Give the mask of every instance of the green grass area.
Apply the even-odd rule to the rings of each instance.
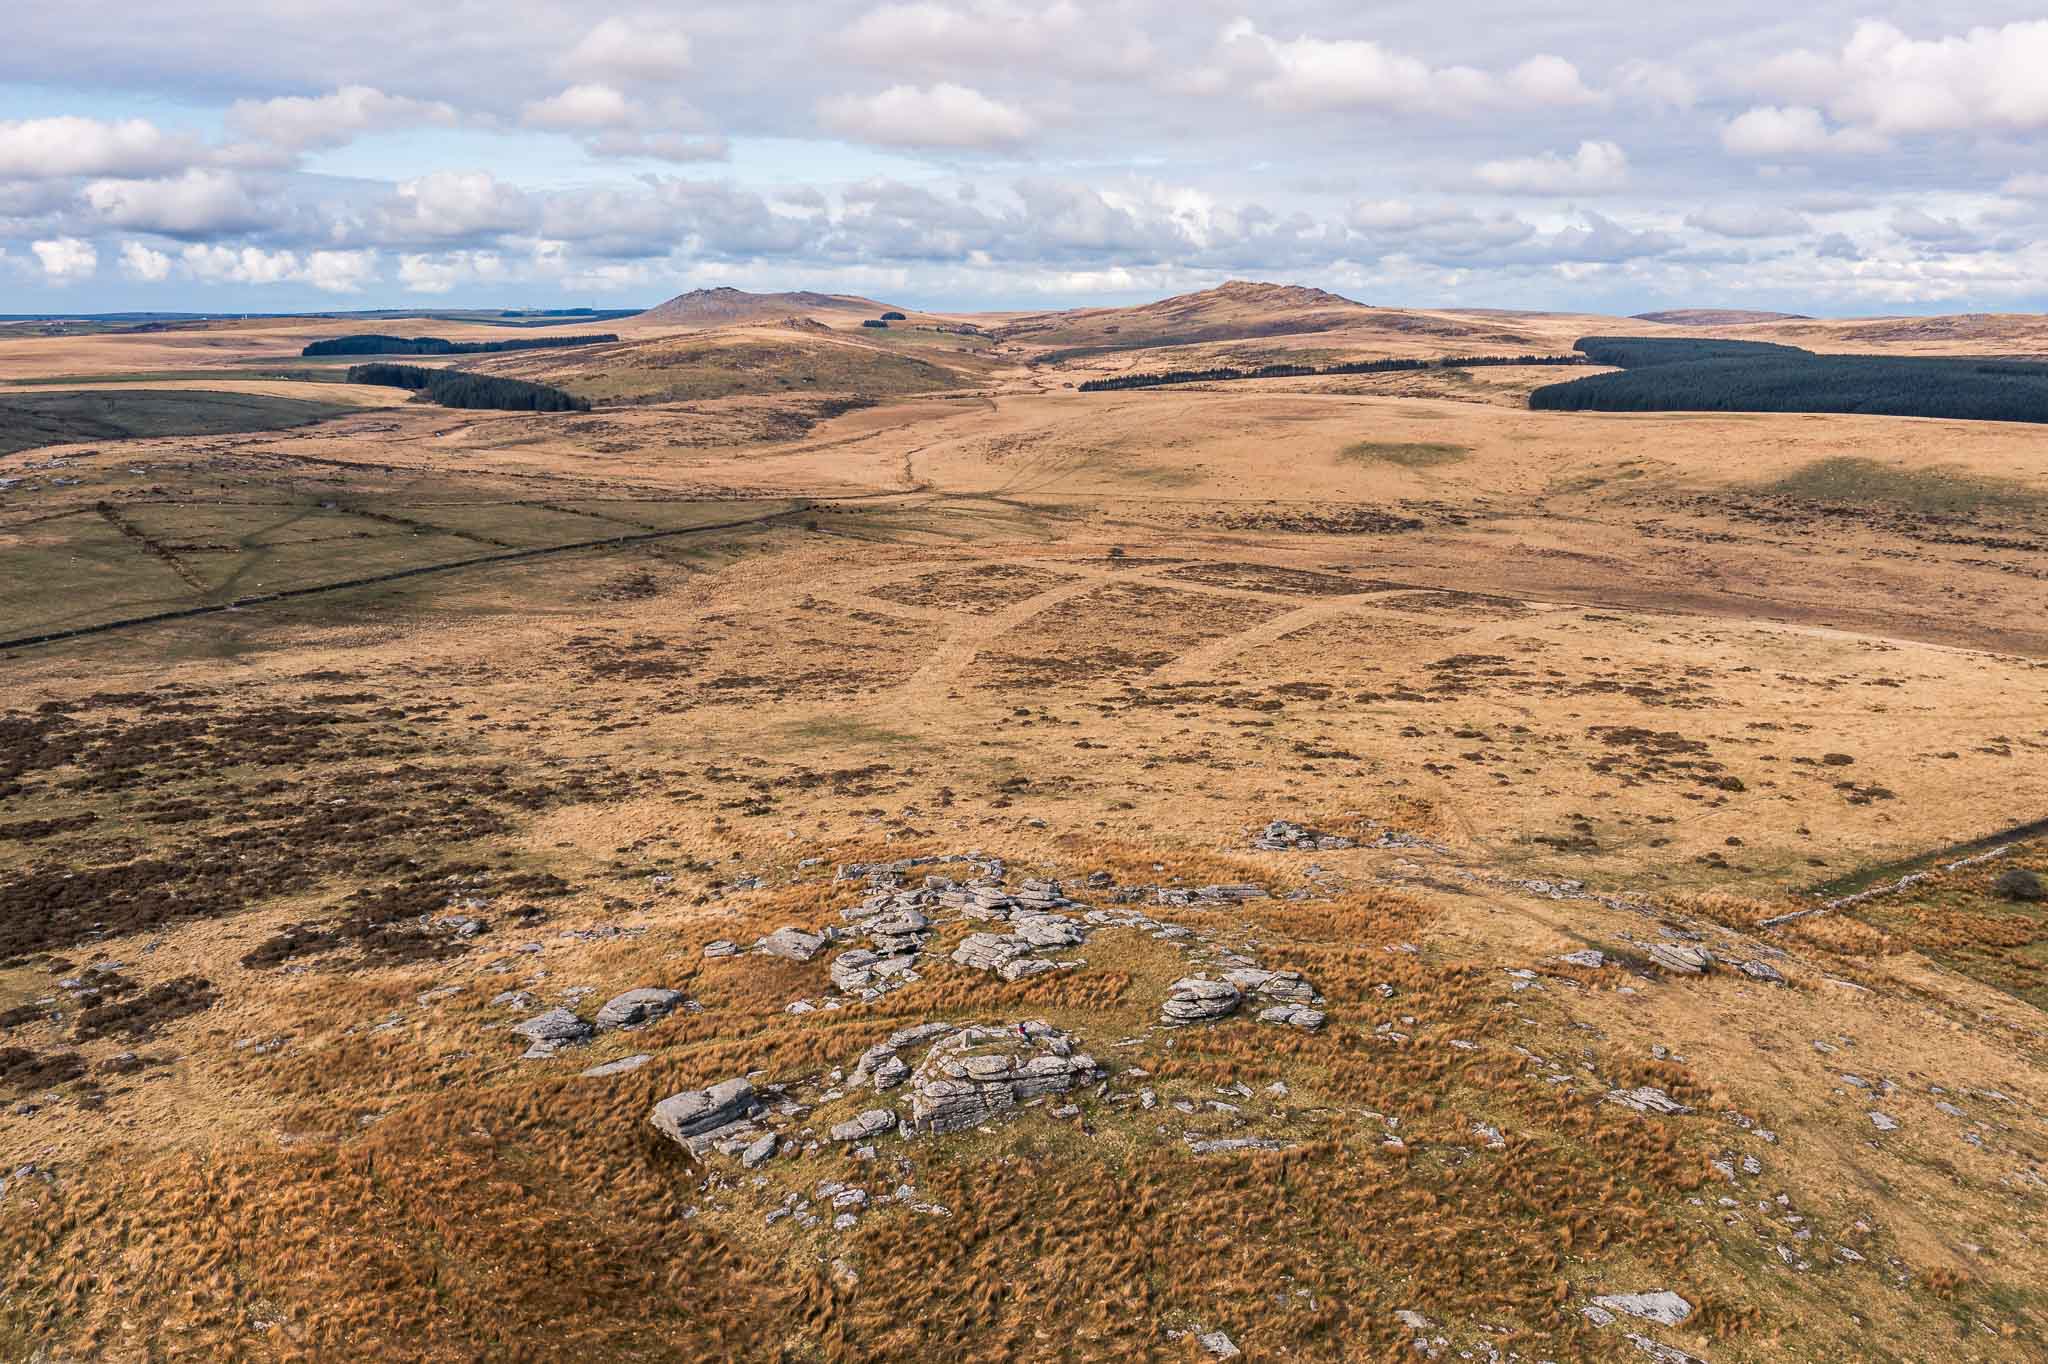
[[[1469,457],[1472,447],[1457,444],[1424,442],[1407,443],[1372,441],[1361,441],[1346,447],[1339,454],[1340,462],[1367,464],[1385,463],[1413,469],[1438,467],[1459,462]]]
[[[91,391],[44,391],[0,396],[0,455],[50,445],[164,436],[211,435],[296,427],[355,412],[356,408],[295,399],[236,393],[138,389]]]
[[[492,368],[553,385],[596,403],[636,404],[792,393],[853,393],[869,396],[901,396],[959,387],[967,380],[949,368],[912,356],[871,347],[814,341],[793,335],[789,343],[710,344],[670,339],[609,348],[603,357],[564,358],[560,366],[531,366],[532,356],[518,370]]]
[[[1842,456],[1816,461],[1759,488],[1761,492],[1811,501],[1854,506],[1891,505],[1926,514],[1973,516],[1989,511],[2036,512],[2048,504],[2048,496],[2015,481],[1983,477],[1952,468],[1903,468],[1866,458]]]

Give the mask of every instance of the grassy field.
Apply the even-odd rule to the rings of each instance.
[[[15,396],[0,394],[0,455],[49,445],[163,436],[209,435],[290,428],[348,414],[355,408],[244,394],[122,389],[117,391],[40,392]]]

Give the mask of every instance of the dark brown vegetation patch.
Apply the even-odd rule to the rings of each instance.
[[[0,1048],[0,1086],[18,1092],[33,1092],[47,1089],[80,1077],[86,1072],[85,1059],[77,1052],[38,1053],[21,1047]]]
[[[154,1035],[161,1027],[175,1020],[210,1008],[218,998],[209,980],[189,975],[154,986],[134,996],[86,1009],[78,1018],[73,1034],[81,1042],[114,1035],[139,1040]]]
[[[976,615],[989,615],[1071,580],[1068,576],[1023,564],[988,564],[968,568],[942,571],[872,589],[870,595],[886,601],[964,611]]]

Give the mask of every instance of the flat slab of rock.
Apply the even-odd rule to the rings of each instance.
[[[511,1031],[534,1042],[565,1043],[586,1040],[593,1034],[592,1025],[567,1008],[555,1007],[514,1026]]]
[[[1242,992],[1228,981],[1212,981],[1195,978],[1184,978],[1171,986],[1167,999],[1162,1005],[1162,1020],[1170,1024],[1187,1025],[1220,1019],[1236,1010],[1242,999]]]
[[[591,1078],[605,1077],[632,1072],[643,1066],[653,1058],[648,1054],[637,1054],[590,1067],[580,1072],[580,1077]]]
[[[663,1134],[699,1157],[715,1148],[727,1130],[744,1125],[763,1108],[750,1081],[737,1077],[700,1090],[679,1092],[655,1104],[648,1120]]]
[[[1606,959],[1605,954],[1597,949],[1586,948],[1561,955],[1558,959],[1568,964],[1594,969],[1604,966]]]
[[[826,942],[825,937],[785,925],[759,940],[753,950],[760,953],[779,956],[798,962],[808,962],[822,950]]]
[[[1676,974],[1701,974],[1709,970],[1715,962],[1713,956],[1704,948],[1672,943],[1658,943],[1649,947],[1648,953],[1653,962],[1663,969]]]
[[[686,996],[680,991],[658,987],[641,987],[626,992],[607,1001],[595,1015],[595,1026],[600,1029],[618,1028],[651,1022],[667,1015],[686,1002]]]
[[[1611,1312],[1665,1325],[1680,1325],[1694,1313],[1694,1306],[1678,1294],[1665,1290],[1643,1293],[1598,1296],[1591,1300],[1594,1304]]]

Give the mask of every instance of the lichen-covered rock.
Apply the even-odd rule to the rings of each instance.
[[[945,1133],[971,1128],[1036,1097],[1063,1092],[1101,1078],[1101,1070],[1090,1056],[1074,1051],[1071,1037],[1039,1021],[1005,1027],[971,1026],[934,1045],[911,1075],[911,1125],[919,1132]]]
[[[1225,979],[1245,994],[1255,996],[1263,1000],[1282,1003],[1313,1004],[1321,1000],[1314,986],[1296,970],[1270,971],[1257,968],[1240,968],[1225,972]]]
[[[1606,959],[1605,954],[1597,949],[1586,948],[1561,955],[1559,960],[1569,964],[1594,969],[1604,966]]]
[[[751,1145],[758,1137],[749,1120],[763,1109],[751,1083],[743,1077],[720,1082],[703,1090],[684,1091],[666,1098],[653,1107],[649,1119],[659,1132],[687,1148],[692,1155],[701,1156],[744,1134],[744,1145]]]
[[[600,1029],[618,1028],[651,1022],[667,1015],[686,1002],[686,996],[677,990],[655,987],[643,987],[628,991],[606,1002],[595,1015],[595,1026]]]
[[[1242,992],[1228,981],[1212,981],[1195,978],[1184,978],[1173,985],[1162,1007],[1162,1020],[1170,1024],[1187,1025],[1220,1019],[1236,1010],[1242,999]]]
[[[533,1042],[567,1043],[586,1040],[593,1034],[592,1026],[567,1008],[555,1007],[512,1027],[511,1031]]]
[[[997,969],[997,973],[1004,981],[1013,982],[1059,969],[1054,961],[1026,957],[1007,962]]]
[[[824,937],[785,925],[755,943],[754,952],[780,956],[798,962],[807,962],[823,949],[826,941]]]
[[[1607,1094],[1608,1099],[1641,1112],[1665,1115],[1686,1115],[1694,1111],[1691,1107],[1681,1104],[1660,1088],[1646,1086],[1631,1090],[1613,1090]]]
[[[1748,960],[1737,963],[1737,969],[1742,973],[1754,979],[1773,984],[1785,984],[1785,978],[1776,968],[1760,960]]]
[[[1022,939],[1033,948],[1046,948],[1077,945],[1084,941],[1085,930],[1078,921],[1058,914],[1042,913],[1017,913],[1012,915],[1010,922],[1012,934]]]
[[[955,963],[974,969],[993,971],[1012,961],[1025,956],[1032,950],[1031,944],[1021,937],[1010,934],[973,933],[968,935],[956,949],[951,958]]]

